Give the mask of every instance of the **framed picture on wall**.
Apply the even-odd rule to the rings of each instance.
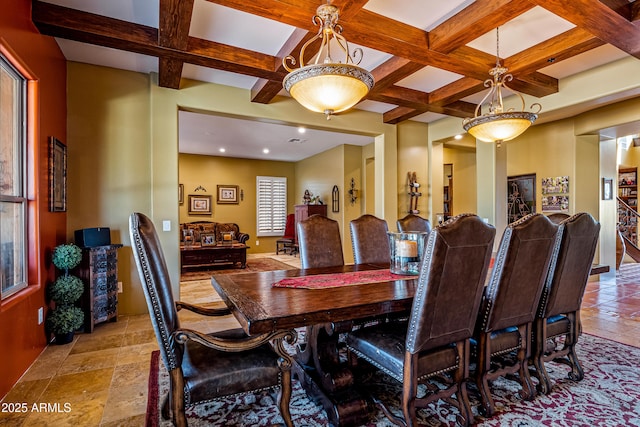
[[[179,184],[178,191],[178,201],[180,205],[184,204],[184,186],[183,184]]]
[[[188,195],[189,208],[188,213],[191,215],[212,215],[211,202],[211,195]]]
[[[217,185],[217,204],[239,204],[238,197],[238,193],[239,185]]]
[[[66,212],[67,190],[67,147],[59,140],[52,136],[49,139],[49,210],[52,212]]]
[[[508,223],[512,223],[525,216],[536,211],[536,174],[527,174],[525,175],[512,176],[507,178],[507,197]]]

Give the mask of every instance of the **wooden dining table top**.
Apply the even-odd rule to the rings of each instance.
[[[285,330],[317,324],[362,319],[390,313],[396,313],[410,310],[416,287],[418,276],[412,276],[407,280],[395,280],[321,289],[310,289],[274,287],[273,284],[283,279],[303,276],[342,273],[390,268],[385,264],[361,264],[334,267],[305,269],[297,269],[221,275],[213,275],[211,281],[214,288],[239,322],[247,334],[252,335],[281,330]],[[591,273],[598,274],[608,271],[608,266],[593,265]]]
[[[389,268],[389,265],[361,264],[323,268],[282,270],[237,274],[213,275],[211,281],[214,288],[249,335],[259,334],[279,330],[285,330],[317,324],[362,319],[383,314],[410,310],[417,283],[417,275],[407,279],[319,289],[306,289],[278,287],[272,285],[282,279],[303,276],[342,273]]]

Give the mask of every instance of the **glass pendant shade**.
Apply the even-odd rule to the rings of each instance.
[[[362,48],[355,49],[352,56],[349,52],[348,41],[341,35],[342,27],[337,24],[339,15],[337,7],[328,3],[317,7],[317,12],[312,21],[320,27],[318,34],[306,42],[301,49],[299,60],[300,68],[295,69],[289,68],[288,63],[295,65],[298,61],[290,55],[284,58],[283,65],[289,73],[283,80],[283,86],[296,101],[309,110],[326,114],[328,119],[333,114],[348,110],[361,101],[373,87],[374,83],[373,76],[366,70],[357,65],[362,58]],[[310,44],[316,40],[321,40],[318,52],[313,57],[313,63],[304,65],[305,51]],[[332,46],[344,54],[344,62],[336,61],[331,58]]]
[[[285,77],[283,84],[285,88],[295,100],[309,110],[330,115],[350,109],[355,105],[366,95],[373,85],[373,80],[367,71],[355,65],[349,64],[320,64],[316,65],[308,65],[299,69],[295,70]]]
[[[510,90],[506,83],[512,80],[513,76],[507,73],[508,69],[500,65],[498,28],[496,29],[497,39],[497,45],[496,66],[488,71],[492,78],[485,81],[484,86],[490,88],[488,92],[477,106],[475,112],[474,117],[463,119],[463,129],[476,138],[485,142],[497,142],[499,147],[501,142],[512,140],[524,133],[536,120],[542,107],[539,103],[532,104],[532,108],[538,107],[536,112],[525,112],[525,102],[523,97],[519,92],[511,91],[520,99],[522,110],[505,109],[502,93],[505,89]],[[479,114],[483,108],[487,113]],[[486,100],[488,104],[482,107]]]
[[[484,116],[480,116],[470,120],[463,125],[465,130],[477,139],[486,142],[501,142],[511,140],[519,136],[526,131],[537,118],[537,114],[526,112],[509,112],[505,113],[498,113]]]

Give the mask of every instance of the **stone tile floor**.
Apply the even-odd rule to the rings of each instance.
[[[60,346],[52,345],[46,348],[40,356],[4,399],[3,402],[27,402],[30,408],[33,403],[60,403],[59,413],[30,411],[22,414],[0,413],[0,426],[101,426],[144,426],[150,353],[158,348],[148,315],[120,316],[117,322],[98,324],[92,334],[78,334],[72,344]],[[615,277],[589,283],[584,297],[582,319],[584,332],[640,347],[640,284],[617,285]],[[239,326],[232,316],[207,321],[192,313],[180,312],[182,326],[210,332]],[[193,303],[213,302],[217,297],[206,280],[186,283],[181,287],[181,299]],[[299,257],[268,254],[280,261],[299,267]]]

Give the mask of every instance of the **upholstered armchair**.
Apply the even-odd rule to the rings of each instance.
[[[338,222],[327,217],[315,214],[310,216],[297,224],[297,233],[299,250],[302,268],[328,267],[344,265],[344,260]]]
[[[584,376],[575,348],[580,334],[580,319],[579,312],[592,264],[600,230],[600,225],[589,213],[579,213],[561,222],[561,239],[560,248],[552,265],[541,298],[534,325],[533,354],[532,358],[536,376],[539,380],[538,390],[545,395],[551,390],[551,383],[544,363],[550,361],[562,362],[570,367],[569,378],[579,382]]]
[[[393,423],[402,426],[416,426],[416,407],[425,408],[432,402],[441,399],[455,406],[460,413],[459,418],[460,425],[468,425],[473,417],[467,393],[466,381],[469,375],[470,338],[473,332],[491,257],[495,235],[494,227],[485,223],[477,215],[465,214],[448,221],[430,232],[425,251],[424,259],[408,322],[399,323],[384,323],[350,332],[345,339],[349,352],[349,362],[354,365],[363,360],[386,373],[402,385],[402,417],[393,414],[386,403],[374,396],[374,400]],[[431,383],[433,379],[445,377],[445,389]],[[419,384],[426,384],[426,395],[418,397],[417,391]]]
[[[397,220],[396,224],[399,232],[430,232],[432,227],[431,226],[430,221],[417,215],[413,214],[409,214],[404,217]]]
[[[388,226],[386,221],[369,214],[365,214],[350,222],[350,229],[354,259],[356,264],[372,263],[390,263],[390,255],[388,231]]]
[[[162,405],[162,416],[167,420],[170,416],[175,426],[186,426],[185,406],[217,399],[226,396],[272,388],[279,388],[278,403],[279,409],[286,426],[293,426],[289,409],[291,391],[291,357],[286,360],[275,353],[270,345],[270,341],[276,338],[284,338],[293,343],[294,333],[274,333],[248,337],[240,328],[212,334],[204,334],[194,330],[181,328],[177,311],[182,308],[207,316],[219,316],[231,314],[227,308],[211,309],[182,302],[174,301],[169,275],[159,240],[154,225],[147,216],[134,212],[129,219],[130,235],[134,258],[138,269],[153,326],[157,339],[162,359],[170,375],[170,390]]]
[[[528,400],[535,395],[528,368],[528,362],[531,352],[532,325],[554,250],[558,247],[558,227],[542,214],[531,214],[505,227],[494,263],[494,267],[484,294],[473,339],[474,346],[472,352],[476,360],[475,380],[482,402],[481,410],[489,417],[494,414],[495,408],[488,381],[511,374],[518,374],[517,378],[521,386],[520,396]]]

